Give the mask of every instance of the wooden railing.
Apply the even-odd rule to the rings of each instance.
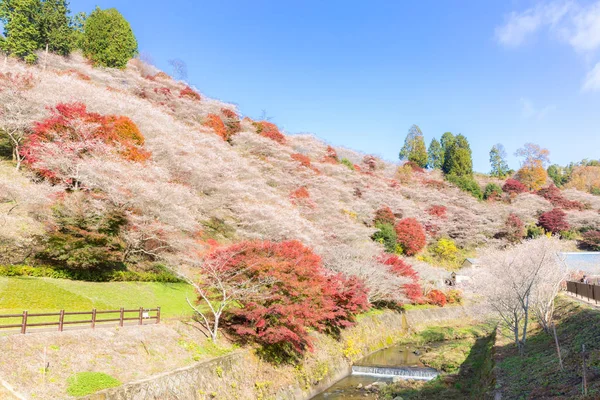
[[[113,323],[118,323],[118,326],[124,326],[126,321],[137,321],[137,325],[142,325],[147,321],[153,321],[157,324],[160,323],[160,307],[149,309],[141,307],[139,309],[99,310],[94,309],[90,311],[78,312],[65,312],[65,309],[55,313],[29,313],[25,311],[21,314],[14,314],[0,315],[0,330],[7,329],[19,329],[22,334],[26,334],[29,327],[57,327],[58,331],[63,331],[66,325],[70,325],[94,329],[98,324]],[[88,318],[80,320],[70,320],[69,316],[89,316]],[[8,320],[9,323],[1,324]],[[133,314],[134,312],[136,316],[129,316]],[[118,317],[113,315],[118,313]],[[53,321],[53,317],[58,317]],[[101,318],[105,316],[110,318]],[[46,321],[40,321],[41,318]]]
[[[590,300],[594,300],[597,304],[600,299],[600,286],[596,285],[579,282],[567,281],[567,291],[583,298],[586,298]]]

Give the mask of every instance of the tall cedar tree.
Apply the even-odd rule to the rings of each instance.
[[[12,56],[20,58],[24,60],[28,63],[34,63],[37,58],[35,52],[39,47],[40,39],[40,35],[38,27],[38,19],[40,12],[40,0],[0,0],[0,19],[4,26],[4,34],[5,38],[2,43],[2,50]]]
[[[489,154],[490,156],[491,171],[491,175],[497,177],[502,178],[508,175],[509,169],[506,159],[507,154],[502,144],[498,143],[492,147]]]
[[[70,20],[68,16],[69,10],[69,4],[67,0],[44,0],[41,6],[41,12],[39,22],[40,43],[42,47],[52,52],[65,56],[69,54],[72,48],[73,38],[72,34],[73,30],[70,25]]]
[[[432,169],[441,169],[443,165],[444,153],[443,149],[440,143],[437,139],[433,138],[429,146],[428,151],[428,167]]]
[[[417,125],[413,125],[409,130],[403,147],[400,152],[399,156],[401,160],[405,160],[413,162],[422,168],[426,168],[428,161],[428,155],[422,132]]]
[[[448,148],[445,157],[443,170],[445,174],[459,176],[471,176],[473,172],[472,163],[472,153],[467,138],[461,134],[458,134]]]
[[[443,155],[441,160],[442,170],[445,162],[445,158],[449,148],[455,140],[455,136],[450,132],[445,132],[442,136],[441,135],[440,144],[442,148],[442,153]]]
[[[84,54],[96,65],[107,67],[123,69],[129,60],[137,54],[138,48],[137,42],[130,25],[128,21],[114,8],[103,10],[96,8],[85,21],[84,36],[82,45]]]

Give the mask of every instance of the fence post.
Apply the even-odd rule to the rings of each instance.
[[[59,331],[63,332],[64,318],[64,310],[60,310],[59,321]]]
[[[160,323],[161,312],[160,307],[157,307],[157,317],[156,322],[157,324]]]
[[[139,325],[143,325],[143,307],[140,307],[139,312]]]
[[[24,334],[26,333],[27,321],[28,312],[27,311],[23,311],[22,320],[21,333]]]
[[[96,311],[95,307],[92,311],[92,320],[91,325],[92,323],[91,328],[94,329],[95,329],[96,319]]]
[[[124,310],[123,306],[120,310],[120,315],[119,326],[121,326],[121,328],[124,324]]]

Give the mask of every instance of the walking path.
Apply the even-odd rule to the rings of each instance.
[[[596,303],[596,301],[594,300],[589,299],[585,297],[578,296],[573,293],[566,291],[564,291],[565,294],[571,298],[583,303],[584,303],[595,308],[600,309],[600,303]]]

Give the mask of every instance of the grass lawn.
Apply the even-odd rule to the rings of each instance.
[[[65,280],[61,279],[19,277],[0,277],[0,314],[14,314],[21,313],[25,310],[31,313],[46,312],[57,312],[62,309],[69,311],[89,311],[95,308],[99,310],[115,310],[122,307],[132,309],[136,309],[140,307],[150,308],[161,307],[161,317],[166,318],[187,316],[191,315],[189,307],[186,302],[186,296],[193,300],[194,296],[193,289],[185,283],[109,282],[103,283]],[[5,319],[0,324],[15,323]]]

